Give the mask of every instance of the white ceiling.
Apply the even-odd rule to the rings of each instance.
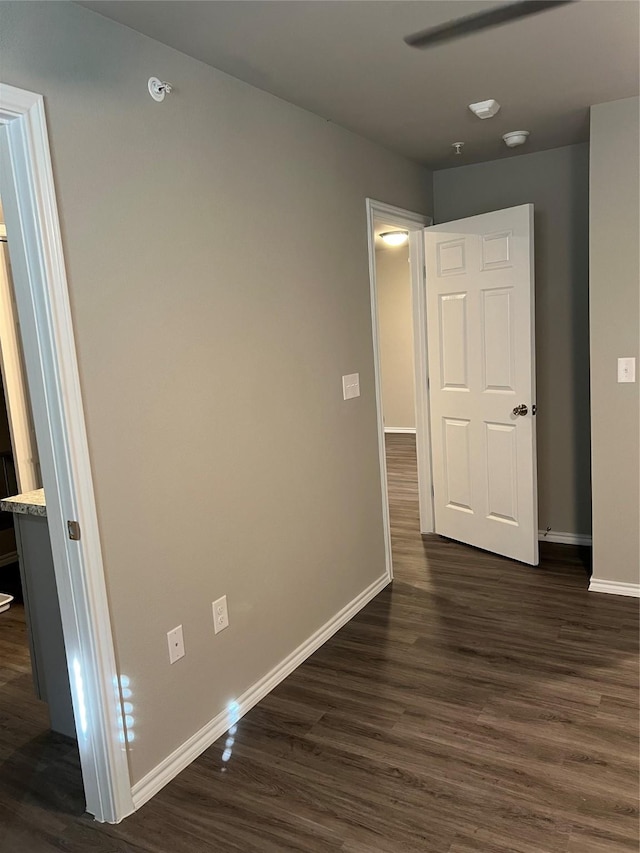
[[[639,3],[635,0],[582,0],[529,18],[422,51],[404,45],[403,35],[498,4],[475,0],[354,0],[260,0],[156,2],[152,0],[96,1],[85,6],[411,158],[441,168],[585,141],[588,137],[588,107],[593,104],[639,94]],[[503,107],[494,119],[480,121],[467,108],[468,103],[495,97]],[[525,147],[508,151],[500,138],[506,131],[527,129],[532,133]],[[466,141],[463,155],[456,158],[450,146],[454,141]]]

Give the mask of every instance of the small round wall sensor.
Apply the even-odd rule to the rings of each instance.
[[[465,143],[463,142],[455,142],[452,144],[452,148],[454,148],[456,155],[461,155],[462,151],[463,146],[464,147]]]
[[[525,143],[529,135],[529,131],[522,130],[505,133],[502,137],[506,145],[511,148],[516,147]]]

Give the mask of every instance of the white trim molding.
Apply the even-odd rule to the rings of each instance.
[[[636,584],[593,578],[592,576],[589,586],[589,591],[617,595],[640,598],[640,584]]]
[[[119,677],[112,634],[69,299],[43,97],[0,82],[0,160],[5,218],[11,249],[14,286],[38,446],[47,501],[47,514],[66,651],[87,808],[99,821],[117,822],[133,811],[126,747],[123,738]],[[80,522],[81,540],[72,542],[67,535],[67,520]]]
[[[133,801],[136,809],[141,807],[220,737],[226,733],[242,717],[329,639],[381,591],[388,585],[390,578],[385,574],[376,580],[280,663],[191,737],[133,786]]]
[[[591,547],[592,545],[592,538],[591,534],[579,534],[567,532],[552,531],[554,530],[545,531],[539,530],[539,541],[545,541],[553,543],[577,545]]]
[[[416,428],[400,427],[384,427],[384,434],[416,434]]]

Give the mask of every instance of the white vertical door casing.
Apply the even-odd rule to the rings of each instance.
[[[533,204],[524,205],[425,228],[428,354],[429,360],[435,526],[438,534],[533,565],[538,565],[537,479],[536,462],[534,320]],[[528,408],[525,416],[514,414],[513,409],[522,404]]]

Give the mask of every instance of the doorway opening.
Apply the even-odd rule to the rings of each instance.
[[[383,483],[385,533],[390,537],[385,444],[385,407],[398,405],[393,394],[401,386],[390,365],[388,354],[387,275],[379,282],[378,276],[389,264],[376,259],[376,241],[391,224],[406,232],[409,244],[413,346],[404,348],[405,353],[413,351],[416,445],[420,534],[435,532],[453,540],[532,565],[538,565],[534,342],[533,204],[525,204],[437,225],[417,225],[415,214],[385,210],[385,206],[369,200],[369,241],[376,392],[378,411],[381,479]],[[408,420],[406,394],[403,415],[393,414]],[[437,379],[429,386],[429,368]],[[404,301],[403,313],[406,318],[410,310]]]
[[[421,534],[434,531],[431,469],[426,330],[426,295],[424,285],[424,259],[423,230],[432,220],[428,217],[367,198],[371,300],[383,513],[388,574],[393,577],[393,564],[390,516],[390,489],[397,498],[404,487],[414,494],[407,513]],[[406,242],[392,246],[382,240],[381,233],[400,232],[406,234]],[[394,513],[398,503],[394,499]]]
[[[0,196],[0,500],[41,487],[40,468],[23,358],[13,287],[10,255],[2,202]],[[18,570],[18,557],[14,522],[12,513],[0,511],[0,596],[7,595],[7,600],[0,599],[0,607],[10,607],[13,594],[22,601],[22,586]]]
[[[24,364],[21,333],[16,306],[9,243],[0,199],[0,607],[3,613],[0,630],[4,645],[3,665],[6,669],[2,700],[3,714],[8,720],[7,733],[19,744],[38,737],[48,749],[47,734],[51,731],[68,739],[69,753],[74,754],[75,727],[54,569],[46,517],[46,509],[29,391]]]
[[[2,83],[0,87],[0,177],[6,227],[11,246],[14,286],[20,331],[46,498],[46,519],[41,514],[21,513],[18,532],[23,551],[29,549],[41,563],[43,550],[47,549],[53,570],[47,574],[59,602],[62,651],[71,700],[73,724],[81,766],[86,810],[101,821],[117,822],[134,810],[127,758],[127,735],[123,701],[123,678],[118,671],[110,619],[69,298],[49,146],[43,96]],[[31,546],[19,532],[23,518],[45,522],[29,536]],[[45,643],[43,653],[53,648]]]
[[[393,534],[400,530],[417,534],[420,530],[416,438],[416,408],[413,317],[409,240],[408,232],[387,223],[375,222],[375,262],[381,384],[381,400],[384,428],[384,440],[390,524],[392,536],[392,556],[396,555],[399,545]]]
[[[3,649],[0,707],[5,723],[2,739],[7,754],[19,764],[24,751],[29,751],[40,762],[45,755],[51,780],[77,808],[83,808],[82,775],[72,770],[78,763],[76,732],[60,611],[31,402],[24,362],[21,331],[16,304],[11,262],[11,251],[0,197],[0,637]],[[32,780],[18,769],[12,784],[28,796]],[[11,772],[13,761],[9,756],[4,772]]]

